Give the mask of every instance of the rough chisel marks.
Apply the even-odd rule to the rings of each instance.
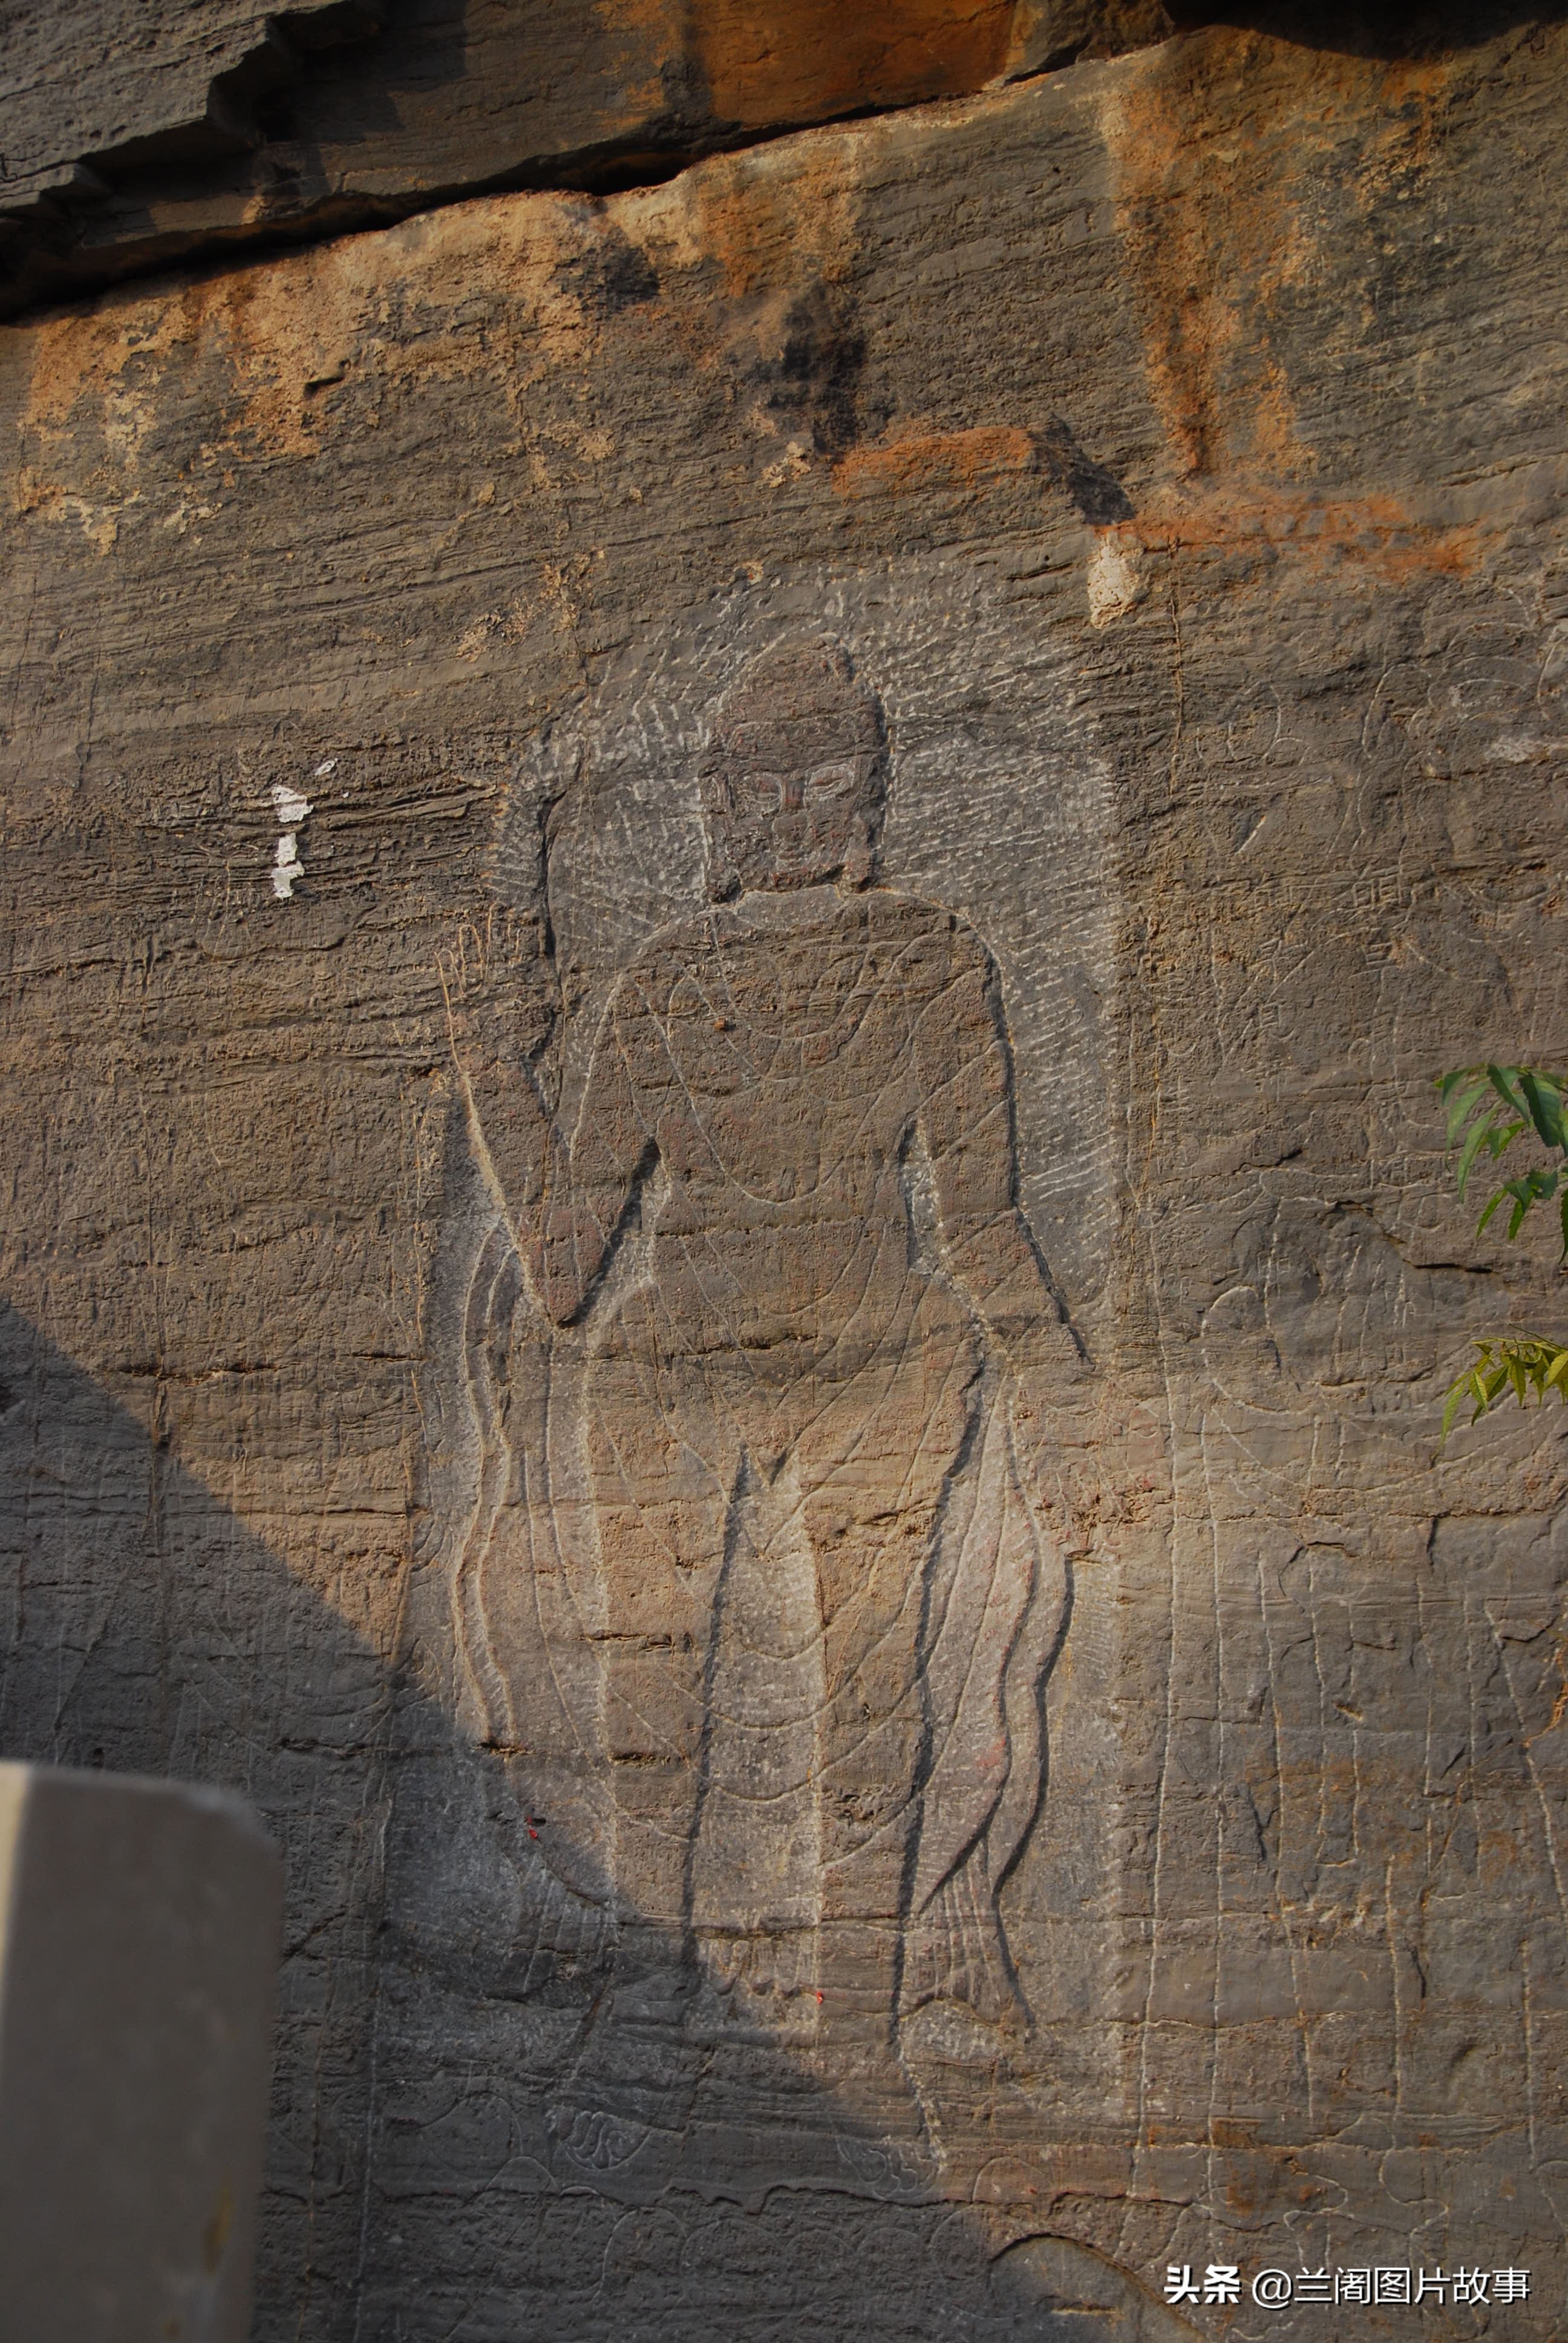
[[[1078,1359],[1016,1198],[1010,1063],[995,969],[980,938],[955,914],[872,883],[889,759],[880,707],[837,644],[812,639],[758,657],[719,701],[701,774],[709,907],[653,937],[608,1001],[570,1141],[549,1114],[554,1069],[518,1047],[495,987],[460,1006],[457,1035],[478,1137],[540,1317],[584,1332],[578,1475],[589,1501],[598,1595],[584,1623],[597,1652],[617,1906],[778,2038],[854,2037],[887,2075],[900,2013],[941,1997],[1002,2019],[1017,1998],[996,1896],[1036,1813],[1042,1776],[1040,1692],[1066,1623],[1065,1564],[1030,1490],[1036,1460],[1013,1422]],[[572,2133],[596,2173],[641,2147],[643,2127],[585,2110]],[[460,1630],[508,1673],[469,1603]]]

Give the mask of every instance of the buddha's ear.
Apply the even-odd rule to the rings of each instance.
[[[862,890],[871,883],[875,870],[876,843],[872,827],[862,815],[855,819],[840,872],[840,883],[847,889]]]
[[[706,886],[710,900],[722,901],[731,899],[740,891],[740,877],[730,851],[727,831],[723,825],[714,822],[708,829],[706,849]]]
[[[732,813],[733,802],[728,770],[728,760],[721,743],[716,740],[709,743],[698,766],[699,789],[704,817],[709,823],[726,820]]]

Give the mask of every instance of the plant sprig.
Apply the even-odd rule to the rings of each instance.
[[[1473,1403],[1471,1423],[1478,1422],[1499,1399],[1511,1390],[1522,1406],[1527,1403],[1527,1394],[1532,1389],[1542,1405],[1553,1390],[1568,1405],[1568,1348],[1535,1336],[1505,1336],[1477,1342],[1478,1358],[1447,1388],[1441,1438],[1445,1441],[1456,1413],[1467,1400]]]
[[[1531,1132],[1559,1159],[1505,1181],[1486,1200],[1475,1227],[1479,1238],[1505,1200],[1513,1202],[1505,1233],[1514,1241],[1533,1205],[1558,1197],[1563,1260],[1568,1262],[1568,1076],[1536,1068],[1488,1064],[1456,1069],[1440,1077],[1436,1086],[1446,1106],[1448,1148],[1458,1147],[1457,1184],[1462,1200],[1479,1161],[1498,1161],[1520,1137]],[[1568,1349],[1539,1336],[1519,1335],[1477,1341],[1477,1357],[1446,1389],[1440,1450],[1461,1407],[1471,1403],[1473,1424],[1511,1393],[1523,1406],[1533,1391],[1542,1405],[1553,1391],[1568,1405]]]
[[[1440,1077],[1436,1085],[1447,1109],[1447,1146],[1460,1148],[1456,1182],[1462,1200],[1479,1158],[1498,1161],[1520,1136],[1532,1129],[1544,1145],[1568,1157],[1568,1125],[1564,1120],[1568,1077],[1537,1069],[1491,1064],[1456,1069]],[[1505,1200],[1513,1200],[1506,1236],[1514,1240],[1533,1205],[1559,1194],[1563,1257],[1568,1256],[1568,1163],[1535,1167],[1499,1186],[1485,1203],[1476,1225],[1479,1237]]]

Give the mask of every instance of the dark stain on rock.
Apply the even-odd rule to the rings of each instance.
[[[881,427],[890,411],[885,403],[867,402],[864,385],[866,342],[851,304],[837,290],[819,284],[800,297],[787,314],[781,355],[771,367],[768,407],[782,419],[806,427],[816,452],[833,459],[840,456],[864,436]]]
[[[1412,6],[1410,0],[1228,0],[1228,5],[1215,5],[1215,0],[1163,0],[1164,12],[1179,32],[1216,25],[1259,32],[1298,47],[1390,61],[1441,57],[1480,45],[1521,26],[1561,22],[1568,11],[1565,0],[1429,0]]]
[[[1134,518],[1135,508],[1115,475],[1087,455],[1069,425],[1061,417],[1052,417],[1033,436],[1043,470],[1064,490],[1083,519],[1097,528]]]
[[[607,318],[658,297],[661,280],[644,252],[630,241],[619,228],[610,227],[590,247],[558,271],[559,282],[578,299],[588,314]]]

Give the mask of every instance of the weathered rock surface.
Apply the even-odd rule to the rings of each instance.
[[[1231,2314],[1159,2302],[1166,2265],[1530,2268],[1506,2332],[1550,2338],[1564,2326],[1563,1459],[1556,1418],[1502,1416],[1433,1460],[1437,1393],[1469,1332],[1558,1312],[1551,1260],[1473,1242],[1441,1165],[1431,1075],[1469,1056],[1562,1052],[1563,31],[1506,10],[1416,59],[1230,28],[706,160],[650,189],[496,195],[296,254],[136,287],[6,332],[5,1261],[5,1746],[236,1782],[287,1845],[292,1898],[261,2330],[266,2336],[1176,2335]],[[747,810],[819,878],[780,893],[731,829]],[[1319,2336],[1338,2312],[1244,2305],[1229,2333]],[[843,649],[870,730],[799,679]]]
[[[665,176],[699,154],[794,126],[974,91],[987,82],[1163,37],[1171,23],[1161,0],[881,0],[878,7],[848,11],[821,0],[779,0],[763,10],[730,0],[652,0],[625,10],[580,0],[337,0],[278,14],[233,0],[147,6],[145,0],[96,0],[64,10],[41,0],[14,0],[0,15],[9,72],[0,156],[0,315],[191,255],[395,219],[462,193],[527,185],[604,189]]]

